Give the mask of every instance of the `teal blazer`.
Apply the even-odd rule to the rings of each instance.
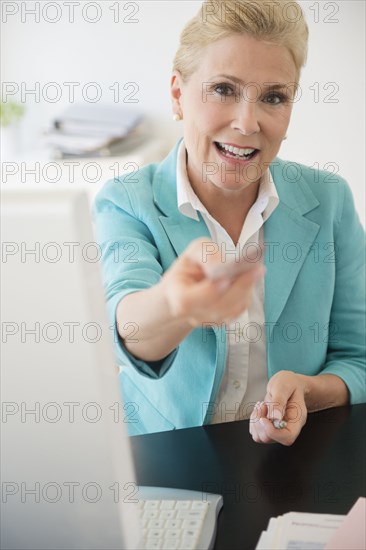
[[[343,379],[349,390],[351,403],[366,402],[365,377],[365,235],[355,210],[352,195],[346,182],[340,176],[276,158],[269,167],[280,199],[279,205],[264,225],[265,255],[265,330],[268,379],[283,369],[306,375],[331,373]],[[224,325],[195,328],[172,353],[161,361],[149,363],[136,359],[125,348],[116,330],[115,314],[118,303],[125,295],[154,285],[193,239],[211,236],[202,218],[197,221],[182,215],[177,208],[176,171],[178,143],[162,163],[146,165],[136,173],[128,174],[107,182],[97,196],[93,208],[97,237],[102,253],[102,265],[109,316],[115,329],[115,352],[119,364],[124,365],[120,375],[125,405],[125,419],[131,435],[197,426],[210,423],[226,363],[226,334]],[[138,327],[131,324],[129,338],[138,338]]]

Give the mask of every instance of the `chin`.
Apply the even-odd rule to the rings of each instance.
[[[236,182],[235,180],[231,181],[227,181],[223,182],[221,180],[217,182],[213,182],[215,186],[222,190],[223,191],[240,191],[247,188],[248,187],[253,183],[255,182],[251,181],[244,181]]]

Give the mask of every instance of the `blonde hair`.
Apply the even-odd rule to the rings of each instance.
[[[301,8],[297,2],[285,0],[205,0],[196,16],[187,23],[180,35],[180,43],[173,62],[173,70],[179,70],[184,81],[188,80],[195,71],[199,62],[199,54],[204,47],[223,38],[236,34],[247,34],[257,39],[266,41],[286,47],[292,56],[296,69],[296,84],[299,80],[301,69],[306,64],[308,36],[308,27]]]

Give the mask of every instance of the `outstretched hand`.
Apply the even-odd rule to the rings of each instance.
[[[218,251],[205,256],[205,246],[209,245],[211,241],[206,238],[201,238],[193,241],[163,276],[161,282],[165,287],[164,292],[172,315],[177,319],[184,319],[194,327],[204,322],[220,323],[225,322],[230,322],[235,319],[250,306],[254,284],[260,278],[264,276],[264,267],[259,261],[247,272],[233,276],[214,279],[208,275],[210,266],[215,267],[222,264],[225,260]]]

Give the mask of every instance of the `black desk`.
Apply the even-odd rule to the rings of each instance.
[[[223,494],[224,504],[219,517],[215,549],[254,549],[261,533],[266,527],[270,517],[293,511],[340,514],[346,514],[359,496],[365,496],[366,404],[349,407],[342,407],[311,414],[297,441],[290,448],[276,444],[265,445],[253,443],[248,430],[250,421],[244,421],[131,437],[138,483],[144,485],[175,487]]]

